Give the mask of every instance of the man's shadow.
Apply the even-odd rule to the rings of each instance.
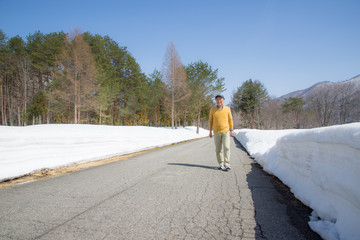
[[[178,163],[168,163],[168,165],[179,166],[190,167],[194,167],[207,169],[214,170],[218,170],[218,168],[213,166],[200,165],[194,164]]]

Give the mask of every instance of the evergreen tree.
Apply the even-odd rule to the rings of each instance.
[[[146,108],[147,103],[146,103],[144,94],[146,90],[147,84],[147,80],[145,74],[142,73],[139,65],[129,52],[125,57],[125,64],[123,70],[123,75],[120,77],[123,82],[122,97],[121,101],[123,108],[123,114],[124,120],[127,125],[138,125],[139,114],[144,115],[144,111]],[[148,122],[148,118],[144,121]]]
[[[291,97],[289,98],[285,98],[285,103],[282,104],[282,110],[287,113],[291,113],[294,116],[295,120],[295,128],[299,129],[300,128],[300,124],[299,117],[303,110],[303,105],[304,107],[305,101],[301,98],[295,98]]]
[[[146,103],[144,93],[147,86],[147,81],[146,76],[142,73],[139,65],[127,50],[126,47],[120,47],[117,43],[107,36],[103,37],[96,35],[93,36],[89,33],[85,33],[84,38],[89,44],[96,61],[96,66],[98,70],[98,82],[102,85],[99,89],[98,95],[101,100],[100,106],[102,111],[106,108],[110,116],[112,124],[138,124],[140,115],[144,115],[144,111]],[[145,123],[148,120],[144,119]]]
[[[202,107],[208,98],[212,99],[216,93],[220,93],[224,91],[224,78],[218,78],[218,69],[214,70],[212,68],[208,63],[200,61],[188,65],[187,70],[187,77],[189,80],[190,88],[192,92],[192,98],[196,99],[197,105],[197,133],[199,133],[200,121]]]
[[[38,89],[43,90],[44,85],[43,82],[43,72],[46,68],[46,60],[44,43],[45,39],[44,35],[39,31],[38,31],[33,34],[28,36],[27,39],[27,48],[28,52],[32,65],[34,69],[33,72],[34,72],[32,88],[33,94],[34,96],[37,90]],[[34,77],[36,76],[37,78]]]
[[[43,118],[41,118],[47,111],[47,99],[45,91],[40,91],[40,92],[36,94],[32,103],[29,110],[30,114],[30,116],[33,120],[33,124],[35,124],[35,119],[38,118],[40,124],[42,123],[41,120]]]
[[[159,71],[155,69],[151,75],[150,73],[149,80],[149,86],[147,94],[147,100],[149,108],[149,112],[152,120],[152,122],[157,128],[162,122],[162,117],[161,111],[165,100],[166,92],[166,87],[163,81],[163,76],[160,71]]]
[[[266,89],[262,83],[257,80],[253,81],[250,79],[244,82],[241,87],[240,86],[234,94],[232,101],[232,105],[235,110],[239,110],[247,116],[249,120],[251,128],[255,128],[255,121],[256,115],[259,116],[262,103],[268,98],[268,94]]]

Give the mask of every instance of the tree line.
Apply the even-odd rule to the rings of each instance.
[[[0,125],[21,126],[45,123],[77,123],[119,125],[169,126],[173,127],[191,125],[207,128],[209,110],[214,105],[213,96],[224,91],[224,78],[218,76],[218,69],[214,69],[207,62],[199,61],[184,66],[173,42],[170,42],[166,50],[163,67],[160,71],[156,69],[147,76],[141,70],[140,66],[130,52],[109,37],[87,32],[83,33],[75,29],[73,33],[56,32],[45,34],[38,31],[27,36],[25,40],[18,36],[8,38],[0,29]],[[351,83],[331,84],[323,85],[304,98],[290,98],[284,99],[270,98],[266,89],[260,81],[251,79],[244,82],[233,94],[231,101],[235,127],[240,128],[276,129],[293,128],[307,128],[354,122],[360,120],[360,90]]]
[[[56,32],[44,34],[39,31],[27,36],[26,41],[18,36],[9,38],[0,29],[0,117],[1,125],[20,126],[45,123],[76,123],[124,125],[171,126],[187,125],[195,123],[198,127],[206,125],[208,112],[212,104],[212,99],[215,93],[224,91],[224,78],[218,77],[218,70],[213,68],[206,62],[200,60],[187,66],[183,65],[173,42],[170,42],[165,55],[164,68],[160,71],[156,69],[148,76],[142,72],[140,66],[126,47],[122,47],[108,36],[102,36],[88,32],[82,33],[75,29],[73,33]]]
[[[233,94],[231,106],[233,110],[235,127],[240,128],[274,129],[305,128],[321,127],[338,124],[342,124],[360,121],[360,91],[355,82],[348,82],[321,84],[305,97],[291,97],[283,99],[270,97],[264,85],[258,80],[249,79],[242,84]]]

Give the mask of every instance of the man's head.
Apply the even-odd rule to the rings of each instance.
[[[216,95],[215,97],[216,103],[218,107],[222,107],[224,103],[224,101],[225,99],[223,95]]]

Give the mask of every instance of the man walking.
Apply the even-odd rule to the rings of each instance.
[[[224,105],[224,101],[225,99],[223,95],[217,95],[215,98],[217,106],[211,109],[209,116],[209,131],[210,129],[209,137],[212,138],[212,131],[214,131],[214,138],[216,153],[217,160],[219,164],[219,169],[226,170],[230,170],[230,139],[229,130],[232,137],[234,136],[233,127],[233,122],[230,108]]]

